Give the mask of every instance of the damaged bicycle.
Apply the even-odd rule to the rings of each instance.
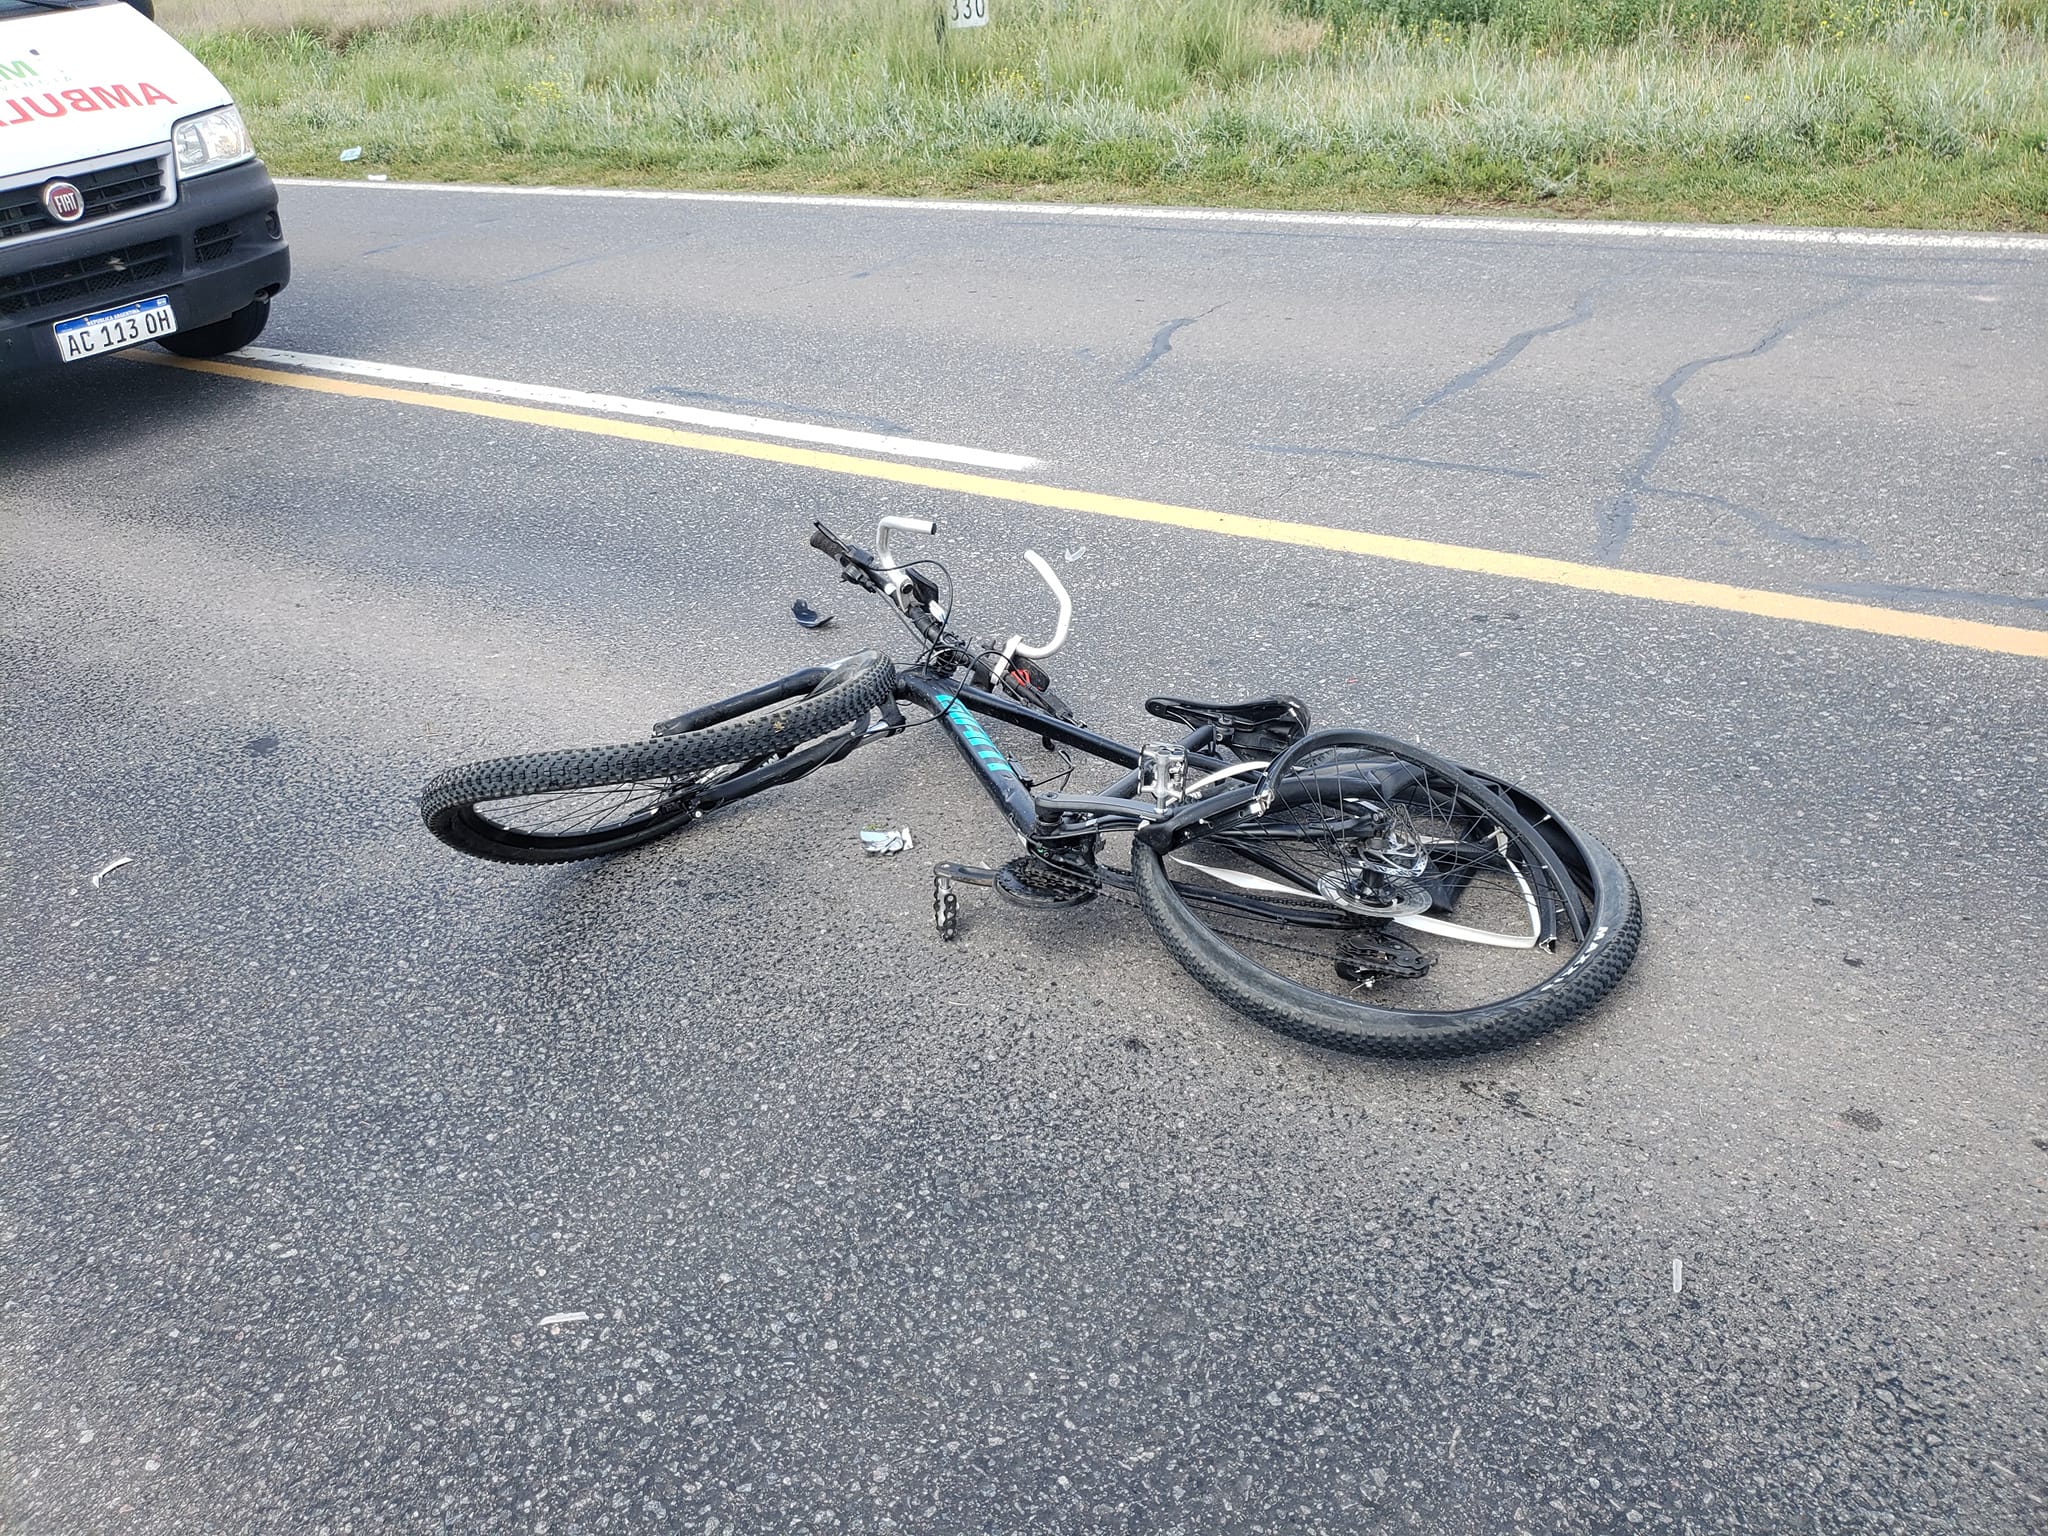
[[[1504,1048],[1557,1028],[1593,1008],[1628,972],[1644,925],[1633,881],[1615,854],[1530,789],[1368,729],[1314,727],[1305,704],[1287,695],[1231,703],[1153,696],[1144,707],[1173,731],[1133,746],[1080,725],[1041,664],[1067,642],[1073,601],[1048,561],[1025,552],[1058,604],[1050,639],[964,638],[953,631],[951,579],[937,560],[901,558],[895,536],[936,534],[934,521],[884,516],[870,551],[817,524],[809,543],[836,562],[842,579],[891,603],[921,648],[908,666],[870,649],[660,721],[645,741],[500,757],[443,771],[423,788],[420,813],[433,835],[464,854],[511,863],[560,863],[618,854],[682,830],[741,799],[795,780],[920,725],[937,724],[1014,832],[1022,851],[998,868],[943,862],[933,870],[933,923],[942,941],[959,933],[961,887],[984,887],[1012,906],[1041,911],[1072,909],[1104,897],[1135,902],[1173,958],[1222,1001],[1254,1021],[1319,1046],[1390,1057],[1449,1056]],[[1036,739],[1068,761],[1067,773],[1033,781],[984,721]],[[1069,788],[1076,753],[1106,765],[1111,778],[1088,793]]]

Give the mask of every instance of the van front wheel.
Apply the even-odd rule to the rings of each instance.
[[[212,358],[234,351],[255,341],[265,329],[270,311],[270,300],[263,297],[218,322],[162,337],[157,344],[180,357]]]

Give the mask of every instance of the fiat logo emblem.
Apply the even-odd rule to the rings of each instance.
[[[85,212],[85,196],[78,187],[66,181],[53,181],[42,188],[41,199],[51,217],[62,224],[77,222]]]

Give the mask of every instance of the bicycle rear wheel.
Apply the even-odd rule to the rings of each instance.
[[[625,851],[677,831],[709,809],[813,771],[854,749],[866,715],[892,697],[895,668],[886,656],[867,650],[827,667],[813,668],[664,723],[650,741],[505,757],[453,768],[434,777],[421,792],[421,814],[428,831],[460,852],[503,863],[569,863]]]
[[[1597,840],[1566,825],[1533,796],[1423,751],[1367,732],[1332,730],[1306,740],[1290,753],[1263,808],[1244,790],[1219,797],[1218,813],[1167,837],[1133,842],[1132,874],[1141,906],[1174,957],[1221,999],[1260,1023],[1318,1045],[1390,1057],[1452,1055],[1505,1047],[1557,1027],[1596,1004],[1625,974],[1640,940],[1641,916],[1633,885],[1621,863]]]

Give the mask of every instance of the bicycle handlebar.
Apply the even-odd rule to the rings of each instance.
[[[1025,550],[1025,556],[1056,597],[1059,608],[1054,634],[1048,642],[1036,646],[1023,643],[1021,636],[1012,636],[1009,648],[1013,654],[1031,659],[1042,659],[1058,651],[1067,640],[1072,613],[1072,603],[1070,595],[1048,562],[1034,550]]]
[[[896,562],[888,547],[892,530],[929,535],[938,527],[933,520],[891,515],[878,520],[876,554],[847,544],[821,523],[815,523],[808,544],[838,561],[844,578],[890,597],[908,614],[931,623],[940,635],[947,618],[935,584]],[[1025,556],[1057,600],[1059,610],[1052,638],[1040,645],[1027,644],[1021,635],[1011,635],[1001,648],[1004,665],[1017,656],[1035,660],[1050,656],[1067,642],[1071,621],[1073,600],[1050,564],[1034,550],[1026,550]]]
[[[936,534],[938,526],[935,520],[888,514],[878,519],[875,568],[886,578],[899,567],[891,549],[891,532],[898,531],[929,536]]]
[[[808,541],[811,547],[842,561],[849,559],[851,555],[847,546],[820,522],[814,524],[814,529]]]
[[[867,550],[848,544],[818,521],[808,541],[809,545],[839,561],[842,578],[873,591],[893,596],[885,563]]]

